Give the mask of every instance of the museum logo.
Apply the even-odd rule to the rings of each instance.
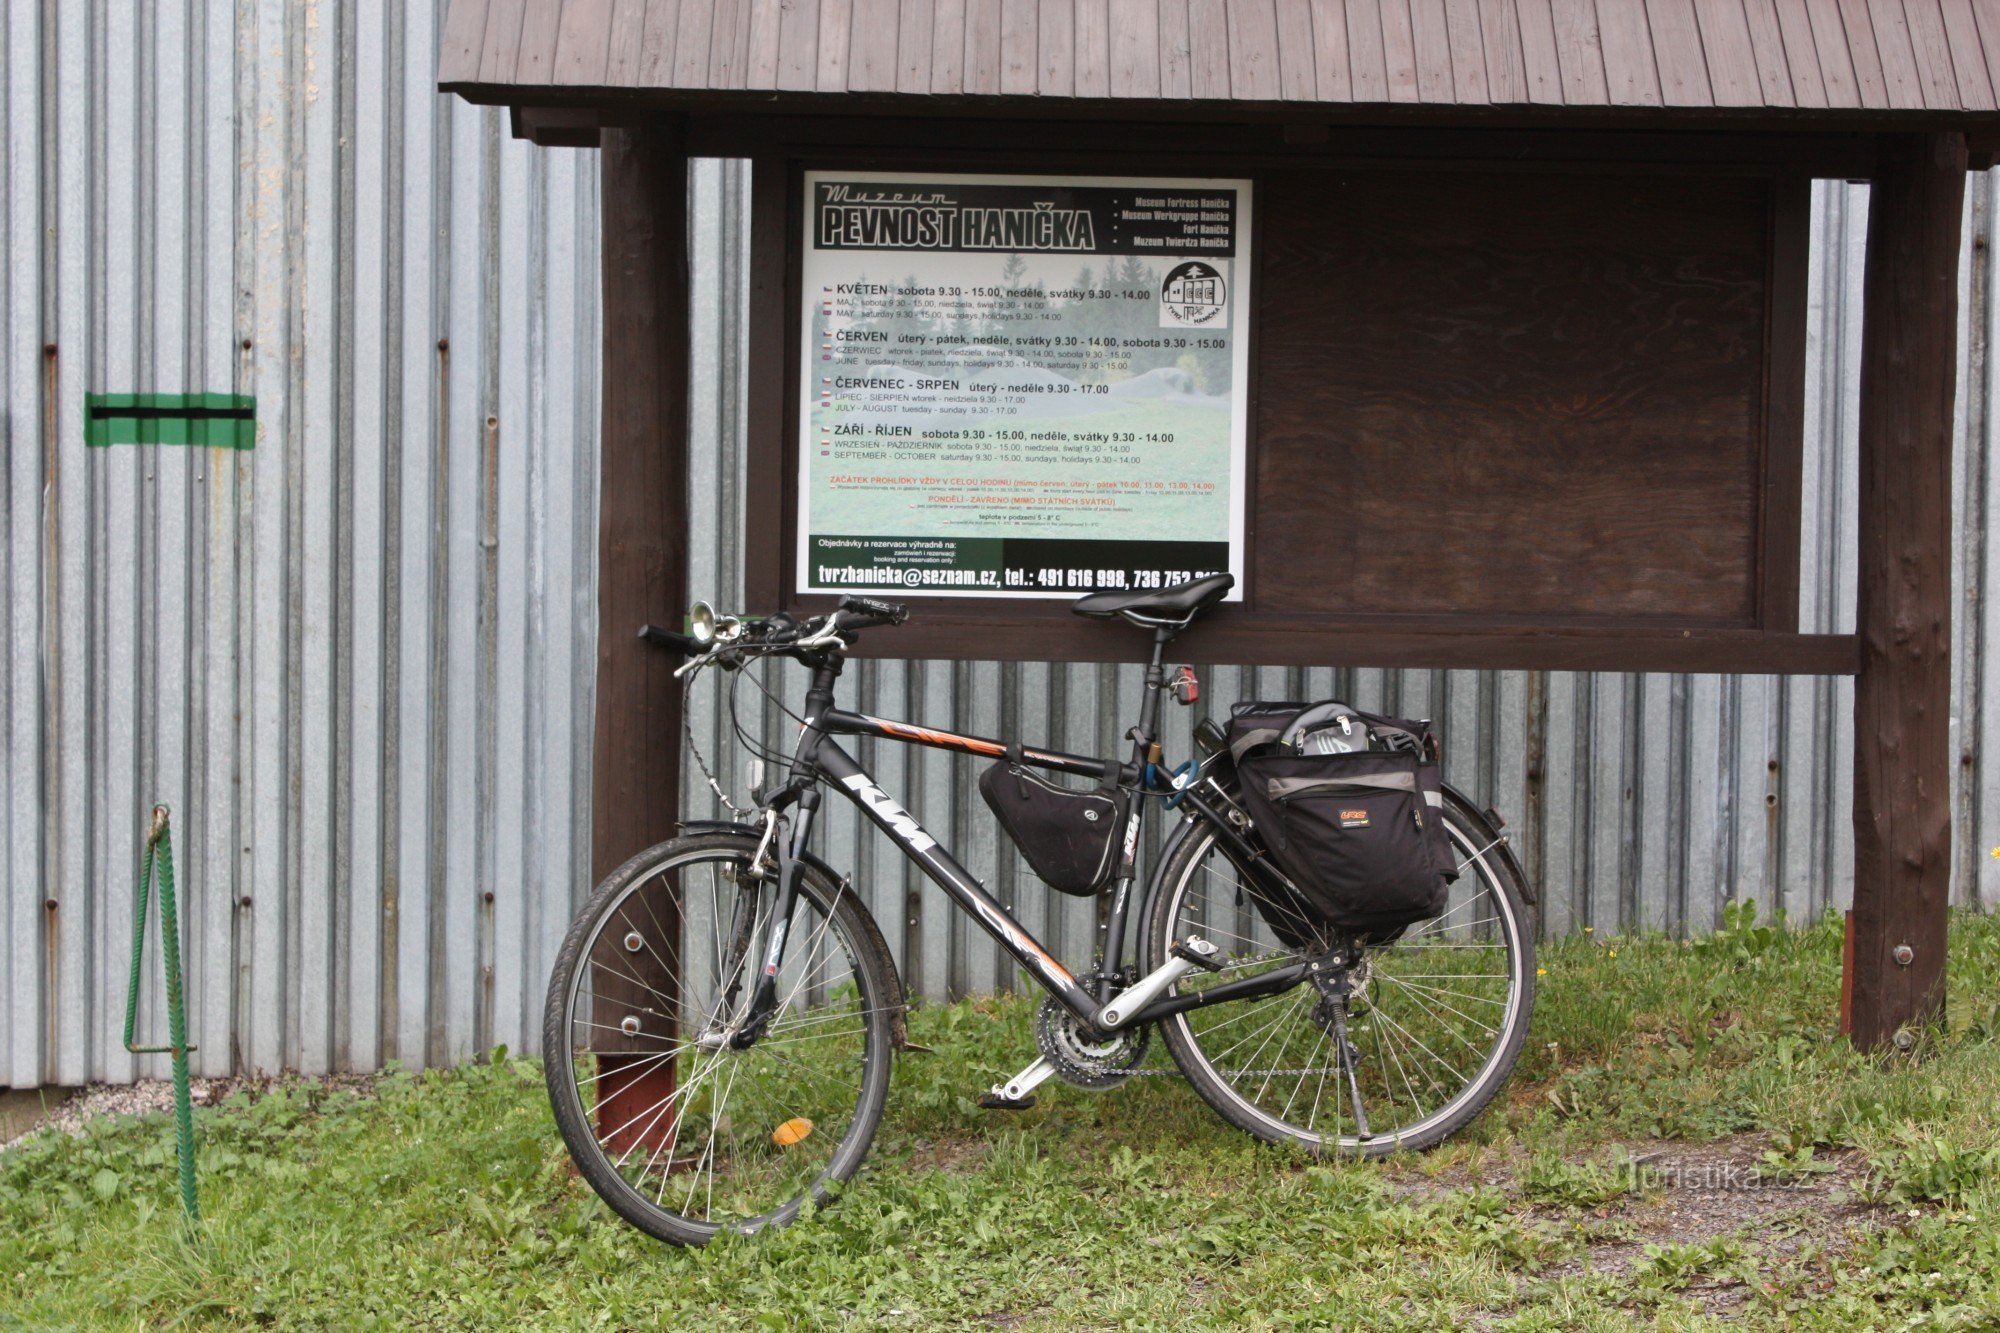
[[[1170,271],[1162,284],[1160,300],[1160,327],[1197,327],[1219,329],[1226,327],[1227,291],[1225,279],[1215,266],[1199,261],[1190,261],[1178,265]]]

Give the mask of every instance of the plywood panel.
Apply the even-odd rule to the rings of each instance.
[[[1707,62],[1691,0],[1646,0],[1645,9],[1663,99],[1669,106],[1707,106],[1713,104]]]
[[[1073,91],[1074,7],[1068,0],[1041,0],[1037,32],[1038,54],[1038,87],[1041,95],[1054,97],[1067,96]],[[1183,29],[1185,25],[1185,0],[1174,0],[1181,12]]]
[[[1039,85],[1039,40],[1038,33],[1040,0],[1002,0],[1002,55],[1001,88],[1007,94],[1035,94]],[[905,0],[906,7],[923,5],[926,0]],[[1150,8],[1152,0],[1129,0],[1134,4],[1143,4]]]
[[[1313,34],[1313,54],[1317,86],[1321,100],[1346,101],[1352,98],[1352,84],[1349,66],[1347,21],[1345,0],[1309,0]]]
[[[1715,105],[1754,106],[1766,102],[1757,57],[1742,0],[1695,0],[1694,4]],[[1785,100],[1773,104],[1787,105],[1788,91]]]
[[[1419,91],[1415,68],[1416,50],[1410,7],[1406,0],[1382,0],[1381,7],[1386,82],[1389,99],[1393,101],[1419,101]]]
[[[1993,109],[1996,104],[1995,93],[1971,0],[1941,0],[1940,9],[1954,66],[1961,103],[1968,109]]]
[[[1551,0],[1519,0],[1518,9],[1528,101],[1536,103],[1560,105],[1564,101],[1561,63],[1559,58]]]
[[[1277,26],[1274,0],[1234,0],[1227,9],[1232,96],[1238,99],[1265,101],[1277,100],[1281,92],[1277,54]]]
[[[1643,0],[1596,0],[1597,28],[1607,88],[1606,101],[1612,105],[1659,105],[1661,101],[1661,78],[1655,60],[1653,44],[1648,34],[1646,12]]]
[[[1562,176],[1348,172],[1275,176],[1261,196],[1265,250],[1260,302],[1255,610],[1525,616],[1572,623],[1666,616],[1715,625],[1750,625],[1756,613],[1770,189],[1767,181]]]
[[[1570,105],[1602,104],[1610,100],[1607,88],[1605,59],[1601,48],[1596,5],[1590,0],[1550,0],[1557,54],[1561,69],[1564,101]]]
[[[1113,97],[1155,98],[1160,95],[1159,50],[1159,9],[1153,0],[1109,0],[1109,22],[1111,47],[1110,90]]]
[[[1159,57],[1161,88],[1160,95],[1164,98],[1183,99],[1191,95],[1190,62],[1187,0],[1159,0]]]
[[[605,83],[609,51],[608,42],[613,10],[612,0],[566,0],[561,13],[552,68],[553,82],[594,86]]]

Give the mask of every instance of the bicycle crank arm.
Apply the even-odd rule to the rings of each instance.
[[[1056,1066],[1045,1057],[1038,1057],[1033,1063],[1018,1073],[1007,1084],[994,1084],[987,1095],[991,1106],[1001,1109],[1026,1109],[1023,1104],[1032,1105],[1031,1092],[1056,1073]]]
[[[1213,942],[1191,935],[1177,949],[1175,954],[1159,967],[1110,1000],[1099,1012],[1095,1025],[1104,1030],[1113,1030],[1123,1026],[1161,995],[1183,975],[1199,966],[1205,967],[1218,951]]]

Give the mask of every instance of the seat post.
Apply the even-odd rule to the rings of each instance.
[[[1175,637],[1176,627],[1155,626],[1152,652],[1145,679],[1145,691],[1138,733],[1135,737],[1134,762],[1143,770],[1149,747],[1157,739],[1165,677],[1163,666],[1165,646]]]

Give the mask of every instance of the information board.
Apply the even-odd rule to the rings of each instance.
[[[1252,192],[1248,180],[807,172],[804,184],[797,583],[799,593],[881,590],[940,596],[1073,597],[1090,590],[1151,588],[1228,570],[1243,588],[1248,280]]]

